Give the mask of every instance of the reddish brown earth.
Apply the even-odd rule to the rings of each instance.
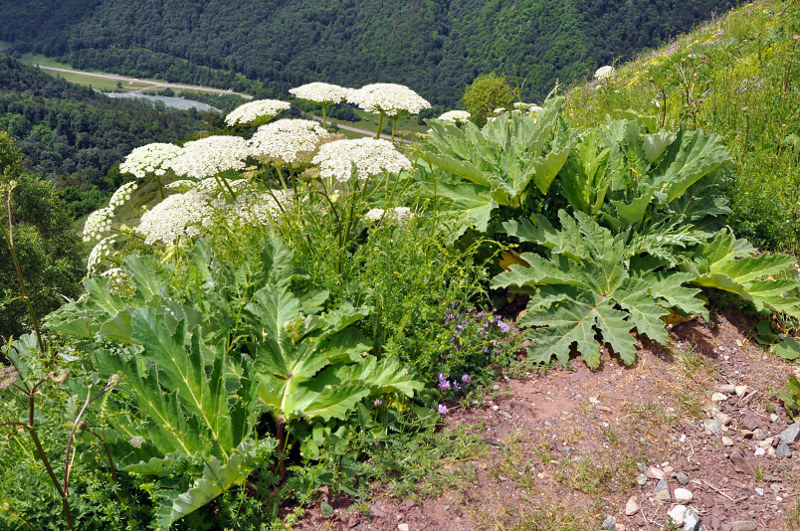
[[[702,525],[709,531],[727,531],[800,529],[800,441],[790,445],[793,457],[776,458],[777,435],[791,424],[776,394],[784,388],[787,374],[799,368],[766,353],[746,336],[748,328],[738,314],[728,313],[705,325],[696,321],[678,324],[671,332],[672,346],[667,350],[641,345],[635,366],[627,367],[604,353],[601,369],[591,373],[579,359],[570,370],[552,370],[519,380],[504,379],[493,389],[482,407],[452,410],[446,417],[447,429],[465,428],[483,439],[483,448],[469,461],[440,463],[460,477],[456,485],[435,498],[417,500],[392,498],[385,485],[377,485],[367,514],[356,509],[345,496],[329,498],[325,492],[294,529],[371,530],[450,530],[495,529],[600,529],[608,515],[614,516],[617,530],[683,529],[669,526],[667,514],[677,504],[656,499],[656,478],[639,478],[649,464],[649,476],[665,475],[672,500],[678,487],[690,490],[694,498],[685,504],[700,516]],[[322,500],[334,509],[329,518],[322,518],[319,507]],[[713,414],[727,433],[709,433],[705,425],[716,430]],[[632,497],[639,510],[626,516],[626,506]],[[726,386],[740,386],[739,392]]]

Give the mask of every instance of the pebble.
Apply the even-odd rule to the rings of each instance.
[[[729,521],[728,525],[731,531],[754,531],[758,528],[756,522],[750,521]]]
[[[680,484],[684,485],[688,484],[689,480],[689,478],[687,474],[680,472],[676,474],[675,473],[675,477]]]
[[[724,429],[722,425],[719,420],[715,419],[707,419],[703,421],[703,425],[707,433],[711,435],[721,435],[724,433]]]
[[[492,386],[492,390],[497,391],[501,388],[500,387],[498,384],[496,384]]]
[[[655,498],[660,501],[667,502],[671,501],[671,497],[669,487],[666,480],[661,479],[663,480],[659,480],[654,490],[655,494]]]
[[[666,480],[667,476],[661,469],[651,465],[647,468],[646,472],[646,476],[651,479]]]
[[[679,526],[683,525],[685,514],[688,508],[684,505],[676,505],[667,513],[670,518],[675,525]]]
[[[409,531],[409,525],[405,523],[402,523],[397,526],[398,531]]]
[[[690,508],[685,511],[684,517],[684,524],[683,531],[696,531],[700,526],[700,516],[692,509]]]
[[[731,421],[731,417],[728,415],[724,413],[719,411],[715,411],[713,414],[716,419],[724,426],[730,425]]]
[[[726,436],[723,436],[722,439],[722,444],[725,446],[732,446],[735,444],[733,440],[733,439],[730,438]]]
[[[734,394],[735,392],[735,386],[730,384],[723,384],[725,385],[720,385],[715,389],[721,393],[730,394]]]
[[[711,398],[712,402],[721,402],[727,400],[728,398],[727,396],[721,393],[717,392],[716,392],[712,394]]]
[[[780,433],[779,438],[782,443],[789,444],[793,443],[797,440],[800,435],[800,422],[796,422]]]
[[[640,486],[644,486],[647,482],[647,476],[643,474],[642,474],[638,476],[636,480],[638,485]]]
[[[770,415],[770,418],[772,422],[776,422],[779,420],[779,416],[776,414],[774,413]]]
[[[753,434],[755,438],[762,441],[766,439],[766,434],[762,429],[758,428],[754,430]]]
[[[498,411],[498,415],[502,416],[506,418],[512,418],[512,415],[505,411]]]
[[[755,488],[756,493],[760,496],[763,496],[764,494],[764,489],[762,488],[759,487]]]
[[[758,446],[765,449],[771,446],[773,442],[774,438],[770,437],[763,440],[758,443]]]
[[[763,456],[766,454],[766,450],[764,448],[760,447],[758,449],[757,447],[754,453],[754,456],[759,457],[759,456]]]
[[[625,514],[628,516],[632,516],[638,513],[640,509],[640,505],[639,505],[635,496],[633,496],[627,501],[625,509]]]
[[[789,446],[785,443],[781,443],[776,450],[776,457],[779,459],[787,458],[792,456],[792,452]]]
[[[767,457],[773,459],[777,458],[776,457],[776,451],[773,447],[769,447],[766,452]]]
[[[674,490],[673,495],[676,502],[681,503],[685,503],[691,501],[693,498],[693,494],[690,490],[683,488],[678,488]]]
[[[748,388],[745,384],[740,386],[736,386],[735,389],[735,394],[740,397],[744,395],[747,392]]]
[[[493,411],[497,411],[499,410],[499,406],[495,405],[491,406],[491,408]]]
[[[601,527],[602,530],[611,531],[615,530],[616,524],[616,518],[611,515],[607,515],[604,520]]]

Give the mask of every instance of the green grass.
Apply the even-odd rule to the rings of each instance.
[[[605,122],[608,117],[619,118],[628,110],[655,117],[662,123],[702,129],[722,135],[737,165],[733,173],[728,193],[733,211],[730,221],[736,232],[765,248],[800,254],[800,151],[800,37],[800,5],[790,0],[763,0],[732,11],[716,22],[703,26],[678,40],[618,68],[615,76],[607,83],[580,86],[567,91],[566,118],[573,124],[586,127]]]

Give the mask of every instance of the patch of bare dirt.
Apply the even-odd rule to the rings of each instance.
[[[482,439],[486,450],[469,462],[441,464],[460,468],[466,480],[438,497],[417,501],[376,494],[367,514],[354,510],[347,498],[323,499],[334,511],[323,519],[318,501],[295,529],[372,530],[573,529],[668,530],[668,512],[676,529],[705,529],[711,531],[784,530],[797,527],[800,492],[800,441],[782,448],[779,436],[791,424],[776,393],[783,389],[787,374],[798,368],[765,353],[746,338],[746,325],[738,314],[728,313],[705,325],[696,321],[676,325],[671,332],[673,344],[669,350],[641,346],[635,366],[627,367],[604,353],[601,369],[591,373],[579,359],[570,370],[552,370],[520,380],[502,379],[480,407],[453,410],[446,416],[447,429],[465,428]],[[701,523],[691,528],[695,514]]]

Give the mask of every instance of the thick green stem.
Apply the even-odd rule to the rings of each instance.
[[[328,105],[322,105],[322,122],[323,128],[327,128],[327,117],[326,113]]]
[[[384,118],[384,114],[382,111],[379,115],[379,120],[376,134],[375,139],[379,139],[380,137],[383,125]]]
[[[226,195],[226,199],[229,204],[232,204],[236,199],[236,195],[235,193],[226,179],[218,174],[215,174],[214,177],[217,182],[221,192]]]
[[[162,200],[165,199],[165,194],[163,184],[158,174],[155,174],[156,179],[158,184],[160,193]]]
[[[395,140],[396,129],[397,123],[397,118],[393,118],[392,121],[392,129],[391,140],[393,144]]]

